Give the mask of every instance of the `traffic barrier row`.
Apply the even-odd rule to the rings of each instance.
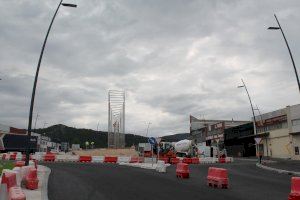
[[[25,154],[20,153],[22,152],[14,152],[12,153],[6,153],[2,154],[2,160],[12,160],[21,161],[25,161],[26,157]],[[30,156],[30,160],[32,160],[33,159],[31,155]]]
[[[228,173],[226,169],[213,167],[209,167],[208,172],[207,181],[207,185],[212,187],[223,188],[228,188]]]

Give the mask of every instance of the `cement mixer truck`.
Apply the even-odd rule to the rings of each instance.
[[[185,140],[181,140],[175,143],[173,143],[174,148],[177,156],[180,157],[192,157],[197,156],[197,154],[198,150],[196,146],[193,142],[194,141],[190,140],[184,139]]]

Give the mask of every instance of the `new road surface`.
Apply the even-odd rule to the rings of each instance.
[[[153,170],[150,170],[125,166],[120,166],[116,164],[50,163],[45,164],[52,170],[49,180],[48,187],[48,195],[50,200],[64,200],[68,199],[77,200],[120,200],[124,199],[133,200],[151,200],[155,199],[160,200],[184,200],[182,199],[221,200],[227,199],[234,200],[286,200],[290,191],[290,182],[291,176],[267,171],[256,167],[254,161],[236,161],[229,164],[190,165],[190,179],[177,179],[175,173],[175,166],[171,166],[167,168],[167,173],[159,173]],[[209,166],[222,167],[228,169],[229,177],[229,189],[219,189],[208,187],[206,184],[207,171]]]

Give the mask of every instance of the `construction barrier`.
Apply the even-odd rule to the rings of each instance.
[[[67,155],[65,161],[70,162],[78,162],[79,160],[79,156],[77,155]]]
[[[153,160],[153,163],[156,163],[157,161],[156,157],[152,158],[153,157],[144,157],[144,163],[152,163]]]
[[[161,160],[160,159],[157,163],[157,165],[155,169],[157,170],[155,171],[162,172],[166,172],[166,167],[165,163],[166,165],[165,161]]]
[[[300,177],[292,177],[291,180],[291,191],[288,197],[288,200],[300,200]]]
[[[25,179],[28,174],[30,170],[31,169],[35,167],[32,166],[24,166],[20,169],[21,175],[21,180],[25,180]]]
[[[61,162],[62,162],[66,161],[66,157],[68,156],[64,155],[56,155],[56,161]]]
[[[169,158],[167,157],[163,157],[159,158],[160,161],[164,161],[165,164],[169,163]]]
[[[21,174],[21,167],[14,167],[12,170],[12,172],[16,174],[16,178],[17,186],[20,186],[21,184],[22,179]]]
[[[116,156],[105,156],[104,161],[106,163],[117,163],[118,159],[118,157]]]
[[[16,167],[21,167],[25,166],[25,161],[16,161],[14,165]]]
[[[55,154],[46,154],[44,157],[44,161],[49,161],[54,162],[56,157],[55,158]]]
[[[6,184],[7,188],[7,190],[8,192],[10,188],[16,186],[17,186],[16,173],[11,172],[7,172],[7,171],[3,173],[2,177],[1,184]]]
[[[79,158],[79,162],[91,162],[92,161],[92,157],[90,156],[80,156]]]
[[[139,163],[139,157],[131,157],[130,162],[131,163]]]
[[[228,188],[228,173],[226,169],[213,167],[209,167],[208,172],[207,181],[207,185],[212,187],[223,188]]]
[[[9,160],[16,160],[16,154],[11,154],[9,158]]]
[[[230,163],[233,162],[233,157],[226,157],[225,160],[226,163]]]
[[[220,157],[218,160],[219,163],[226,163],[226,162],[225,158]]]
[[[30,170],[29,168],[29,173],[27,174],[25,178],[26,186],[27,189],[34,190],[38,188],[38,181],[39,183],[37,176],[37,169],[33,168],[31,168]]]
[[[200,163],[199,158],[195,157],[193,158],[191,158],[192,165],[193,164],[199,164]]]
[[[20,187],[13,187],[11,188],[10,188],[8,196],[8,200],[26,200],[26,197],[24,193],[21,189]]]
[[[14,160],[21,161],[23,158],[23,156],[21,152],[17,152],[16,157],[16,159]]]
[[[131,157],[125,156],[119,156],[117,162],[118,163],[129,163],[131,161]]]
[[[104,161],[104,156],[92,156],[92,162],[95,163],[103,163]]]
[[[184,163],[178,163],[176,167],[176,177],[179,178],[189,178],[189,169],[188,164]]]
[[[183,158],[182,162],[188,164],[192,164],[192,159],[190,158]]]
[[[171,158],[170,161],[171,164],[176,164],[180,162],[180,159],[178,158]]]
[[[3,154],[2,156],[2,160],[5,160],[7,155],[8,154]]]

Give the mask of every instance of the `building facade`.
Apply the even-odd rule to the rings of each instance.
[[[281,109],[271,112],[263,114],[260,116],[256,116],[257,136],[262,139],[259,145],[259,150],[266,156],[277,158],[288,158],[300,160],[299,150],[300,146],[300,104],[291,106],[287,106],[286,108]]]
[[[245,121],[223,120],[212,120],[198,119],[193,116],[190,116],[190,139],[192,139],[195,143],[200,144],[198,143],[208,146],[216,146],[223,150],[224,146],[224,130],[227,128],[238,126],[242,124],[249,123],[249,121]]]

